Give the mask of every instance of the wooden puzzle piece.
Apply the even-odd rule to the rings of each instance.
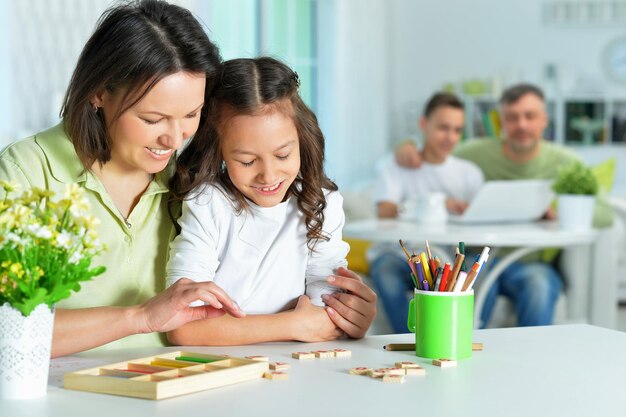
[[[421,368],[420,365],[414,362],[406,361],[402,361],[404,362],[396,362],[395,365],[396,368]]]
[[[351,368],[349,372],[350,374],[355,375],[367,375],[371,370],[372,372],[372,368],[364,367],[358,367],[354,368]]]
[[[386,383],[393,383],[400,384],[404,383],[405,379],[404,375],[397,375],[387,374],[383,376],[383,382]]]
[[[269,360],[269,358],[265,356],[257,355],[253,356],[245,356],[246,359],[248,359],[263,362],[268,362]]]
[[[283,362],[273,362],[275,363],[270,363],[269,366],[271,370],[277,370],[277,371],[290,369],[291,365],[287,363]]]
[[[406,375],[415,376],[421,376],[426,374],[426,370],[424,368],[420,367],[416,368],[404,368],[405,373]]]
[[[384,377],[385,373],[383,370],[377,369],[370,369],[367,373],[367,375],[373,378],[379,378]]]
[[[290,379],[288,373],[279,371],[274,371],[270,372],[265,372],[263,375],[264,378],[271,380],[286,380]]]
[[[318,351],[313,351],[313,352],[316,358],[330,358],[335,357],[335,353],[334,351],[322,350],[316,350]]]
[[[475,351],[483,351],[483,343],[472,343],[472,350]]]
[[[313,359],[315,358],[315,354],[311,352],[293,352],[292,354],[292,358],[301,360],[302,359]]]
[[[333,352],[335,353],[335,357],[351,357],[351,351],[344,349],[334,349]]]
[[[443,359],[434,359],[432,363],[436,366],[443,368],[452,367],[456,367],[457,365],[457,361],[453,360]]]

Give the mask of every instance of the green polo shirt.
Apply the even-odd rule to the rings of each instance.
[[[103,265],[107,268],[106,272],[83,284],[81,290],[56,305],[60,308],[81,308],[103,306],[128,306],[142,303],[164,289],[167,250],[173,228],[167,212],[167,175],[165,171],[157,174],[134,208],[128,220],[130,227],[126,224],[103,185],[93,173],[85,171],[61,124],[48,130],[10,145],[0,153],[0,179],[14,181],[22,185],[22,190],[37,187],[54,191],[58,198],[63,195],[66,184],[77,183],[86,190],[86,197],[91,206],[91,211],[101,222],[98,228],[98,236],[108,249],[93,261],[93,265]],[[166,339],[158,333],[135,335],[107,344],[105,348],[119,348],[164,345]]]

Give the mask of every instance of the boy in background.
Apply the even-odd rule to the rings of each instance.
[[[484,182],[482,171],[471,162],[450,155],[462,137],[464,122],[464,111],[463,104],[455,95],[447,93],[436,93],[428,101],[418,124],[423,133],[423,149],[421,153],[421,166],[417,169],[407,168],[399,165],[392,156],[383,161],[375,188],[374,201],[377,206],[377,214],[379,218],[394,218],[398,216],[401,205],[423,194],[438,192],[445,194],[447,210],[451,213],[462,214],[475,194]],[[407,260],[399,245],[380,244],[373,247],[368,254],[370,261],[370,272],[394,333],[405,333],[409,301],[413,296],[413,285]]]

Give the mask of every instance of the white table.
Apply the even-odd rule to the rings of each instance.
[[[607,327],[614,327],[617,309],[615,263],[607,254],[614,250],[606,233],[593,230],[583,232],[560,229],[555,222],[545,222],[480,225],[447,224],[436,226],[419,224],[397,220],[384,220],[372,219],[347,224],[344,229],[344,237],[365,239],[375,242],[390,242],[397,244],[399,239],[406,241],[419,243],[422,248],[426,239],[432,245],[456,245],[462,240],[468,246],[489,246],[494,249],[503,248],[515,248],[506,256],[487,274],[480,277],[481,285],[476,295],[475,316],[476,325],[488,289],[498,276],[507,266],[531,252],[553,247],[566,248],[564,267],[567,278],[568,312],[568,320],[582,321]],[[449,258],[451,254],[446,254],[445,258]]]
[[[484,352],[474,352],[472,359],[460,361],[456,368],[443,369],[432,366],[429,361],[415,357],[412,352],[387,352],[381,347],[388,343],[412,343],[415,337],[410,334],[367,337],[359,341],[349,340],[313,344],[285,343],[237,347],[195,347],[186,349],[199,352],[224,353],[236,356],[265,355],[274,360],[290,362],[289,381],[270,381],[261,379],[160,401],[154,401],[67,390],[58,387],[63,368],[71,370],[93,367],[95,360],[105,364],[153,355],[175,348],[136,349],[94,353],[84,353],[71,358],[53,360],[50,386],[46,397],[31,401],[0,400],[0,415],[8,417],[37,416],[41,417],[212,416],[286,416],[294,417],[347,416],[389,416],[393,415],[444,416],[521,416],[626,416],[626,401],[623,396],[626,382],[626,334],[588,325],[477,330],[473,339],[484,344]],[[420,362],[426,369],[426,376],[410,376],[403,385],[386,384],[368,377],[348,375],[348,369],[358,366],[384,367],[406,360]],[[289,358],[292,351],[345,348],[352,350],[352,357],[299,361]]]

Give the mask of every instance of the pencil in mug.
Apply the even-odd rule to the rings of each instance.
[[[433,291],[439,291],[441,281],[442,277],[442,273],[443,269],[442,267],[438,267],[436,271],[435,278],[435,286],[433,289]]]
[[[418,278],[418,282],[422,283],[422,290],[425,290],[425,287],[423,286],[423,282],[426,281],[420,259],[418,258],[415,263],[415,267],[416,267],[418,273],[417,278]]]
[[[477,275],[478,271],[479,264],[477,261],[472,267],[469,273],[468,274],[464,284],[461,290],[462,291],[466,291],[470,289]]]
[[[454,292],[461,292],[462,288],[465,284],[468,273],[464,271],[460,271],[458,275],[457,279],[452,290]]]
[[[428,258],[428,260],[432,259],[432,255],[428,241],[428,240],[425,241],[426,245],[426,249]]]
[[[411,257],[408,251],[404,245],[402,239],[401,240],[400,238],[399,243],[402,249],[406,255],[409,261],[411,258]]]
[[[456,282],[459,273],[461,268],[462,263],[465,257],[464,255],[460,254],[458,254],[455,261],[454,266],[449,276],[447,285],[445,291],[452,291]]]
[[[438,288],[436,288],[436,291],[440,291],[441,292],[445,291],[446,286],[447,284],[448,278],[450,271],[450,263],[446,262],[443,269],[441,276],[440,284]]]
[[[465,250],[465,246],[464,242],[460,241],[459,244],[458,249],[459,247],[459,253],[463,255],[466,255]],[[462,261],[461,271],[467,271],[467,269],[465,259]]]
[[[429,284],[432,288],[433,285],[433,281],[431,272],[428,260],[425,253],[421,252],[420,257],[421,261],[424,272],[425,278],[429,283]]]

